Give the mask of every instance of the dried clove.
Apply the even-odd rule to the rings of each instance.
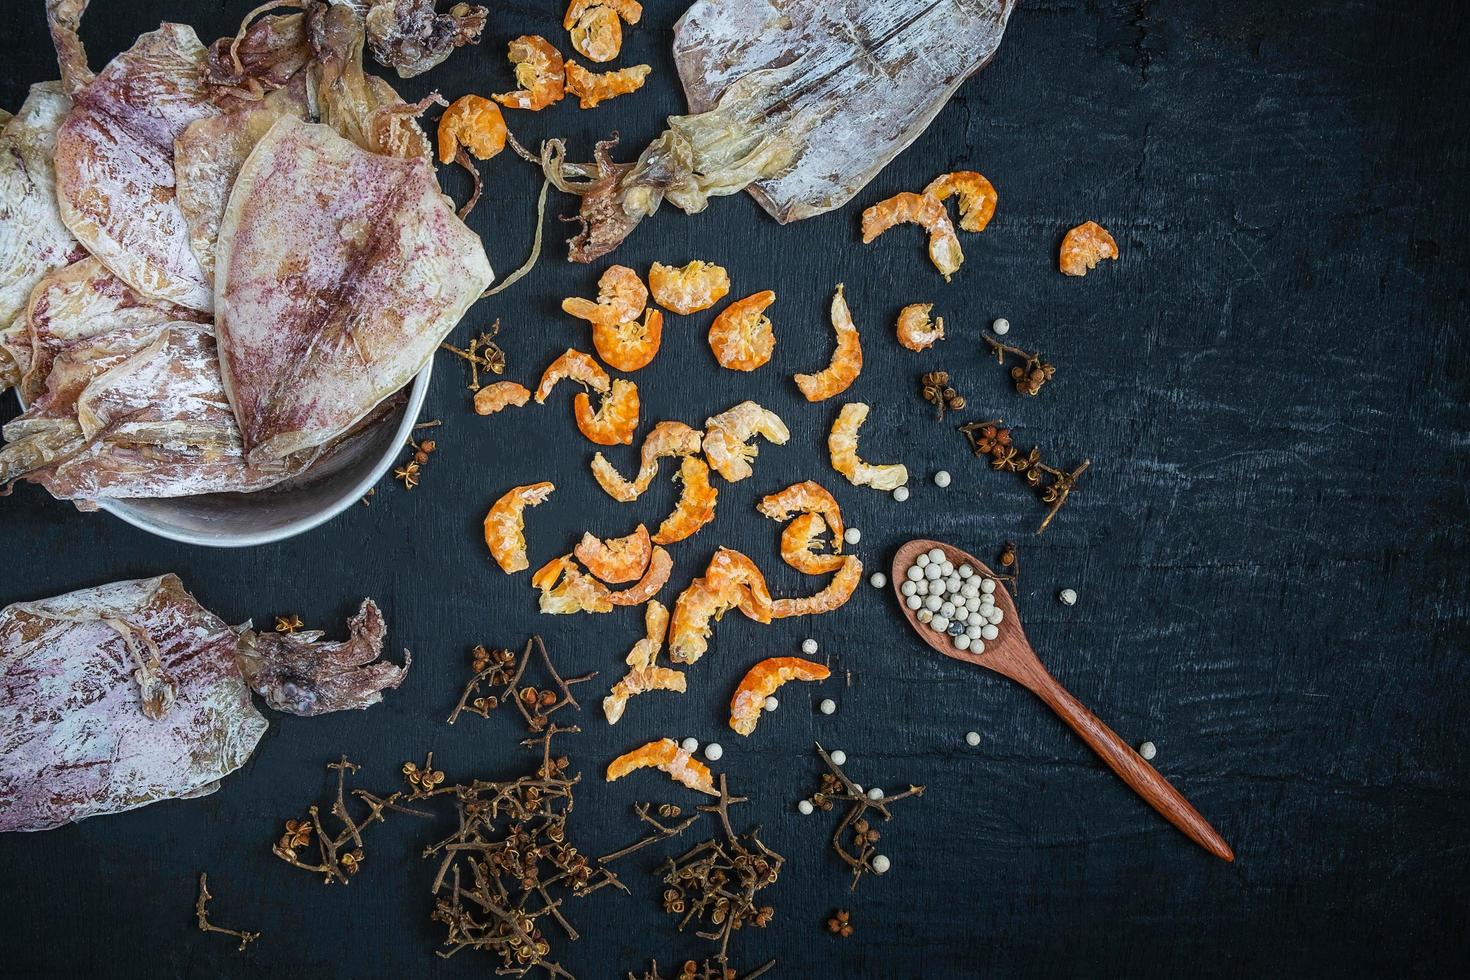
[[[852,870],[851,890],[855,890],[859,880],[866,874],[879,872],[874,865],[874,857],[879,857],[875,845],[881,836],[866,815],[872,810],[886,821],[892,819],[888,808],[891,803],[912,796],[923,796],[925,786],[913,785],[901,793],[874,798],[867,795],[851,781],[821,745],[817,744],[815,749],[830,771],[821,776],[819,789],[808,798],[815,808],[829,813],[837,803],[849,803],[849,808],[839,823],[832,837],[832,849]]]
[[[207,873],[201,872],[199,878],[199,890],[195,908],[197,924],[200,931],[224,934],[240,939],[237,951],[243,952],[250,943],[260,938],[261,933],[236,930],[218,926],[210,922],[208,917],[207,904],[213,897],[207,888]]]
[[[850,938],[854,931],[850,917],[850,911],[840,909],[835,911],[826,921],[826,927],[829,932],[841,938]]]
[[[1036,396],[1044,384],[1054,376],[1055,367],[1044,359],[1040,352],[1031,353],[1005,343],[987,331],[983,336],[1000,365],[1004,365],[1008,355],[1020,359],[1023,363],[1012,366],[1010,376],[1018,393],[1030,396]]]
[[[1070,495],[1078,479],[1090,466],[1090,460],[1086,460],[1070,471],[1062,470],[1045,463],[1038,448],[1033,446],[1029,453],[1021,456],[1013,444],[1010,430],[1004,427],[1002,418],[983,422],[971,422],[959,427],[971,445],[973,454],[978,458],[989,458],[991,469],[1016,473],[1034,490],[1042,502],[1048,506],[1048,512],[1038,529],[1038,534],[1044,532]]]

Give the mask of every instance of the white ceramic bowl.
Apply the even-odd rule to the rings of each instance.
[[[401,457],[405,441],[411,434],[427,394],[432,371],[432,361],[424,367],[407,390],[407,402],[332,462],[327,473],[305,475],[278,488],[248,494],[220,493],[174,498],[140,499],[104,499],[99,508],[130,524],[160,537],[189,544],[224,548],[247,547],[280,541],[317,527],[359,501]]]

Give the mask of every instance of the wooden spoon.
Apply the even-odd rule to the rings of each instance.
[[[1043,666],[1025,636],[1012,597],[1002,585],[994,591],[995,604],[1004,614],[996,640],[985,642],[983,654],[957,649],[950,638],[919,622],[900,591],[906,572],[919,554],[938,547],[956,567],[968,563],[979,575],[995,579],[997,575],[968,553],[939,541],[918,539],[902,545],[893,558],[891,580],[901,611],[921,638],[942,655],[997,671],[1031,691],[1064,720],[1128,786],[1193,841],[1224,861],[1233,861],[1235,855],[1227,843],[1176,789],[1104,723],[1059,684]]]

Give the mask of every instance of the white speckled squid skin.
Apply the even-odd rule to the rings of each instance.
[[[278,121],[243,164],[220,227],[216,266],[216,318],[224,383],[252,461],[263,462],[324,444],[349,429],[378,403],[410,381],[493,278],[481,241],[456,216],[425,159],[402,159],[364,151],[326,127],[286,116]]]
[[[38,831],[94,815],[132,809],[160,800],[198,796],[214,791],[220,779],[245,763],[268,726],[255,707],[236,662],[236,632],[193,600],[175,575],[152,579],[116,583],[39,602],[14,604],[0,611],[0,831]],[[176,685],[176,699],[162,719],[150,720],[141,710],[135,663],[119,631],[102,620],[118,619],[156,642],[161,663]]]
[[[165,23],[159,30],[143,35],[74,96],[74,107],[58,133],[55,160],[57,195],[62,219],[79,241],[124,281],[146,296],[205,312],[212,310],[213,292],[190,246],[189,229],[175,195],[174,141],[193,121],[220,113],[203,84],[201,73],[205,50],[191,27]]]
[[[71,107],[71,100],[62,90],[59,82],[34,84],[21,108],[0,130],[0,391],[16,383],[29,366],[29,352],[23,314],[31,290],[44,275],[81,257],[82,248],[62,222],[57,207],[52,159],[55,151],[56,132]]]
[[[766,122],[804,144],[795,164],[782,174],[750,185],[749,191],[782,224],[843,206],[894,157],[916,139],[962,83],[991,59],[999,45],[1015,0],[697,0],[675,26],[674,55],[692,114],[709,111],[733,82],[760,71],[771,70],[760,86],[760,107],[769,107]]]

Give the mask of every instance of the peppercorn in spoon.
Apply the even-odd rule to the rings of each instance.
[[[901,611],[923,641],[943,655],[995,671],[1033,692],[1076,732],[1124,782],[1185,835],[1224,861],[1234,861],[1233,850],[1192,805],[1160,774],[1048,673],[1024,635],[1012,598],[1005,588],[994,588],[992,612],[985,630],[990,638],[974,641],[961,630],[956,636],[934,627],[932,609],[927,622],[919,618],[925,607],[911,608],[903,587],[920,556],[938,551],[956,569],[968,564],[977,576],[994,581],[1000,578],[976,558],[959,549],[935,540],[917,539],[900,546],[893,560],[891,580]]]

